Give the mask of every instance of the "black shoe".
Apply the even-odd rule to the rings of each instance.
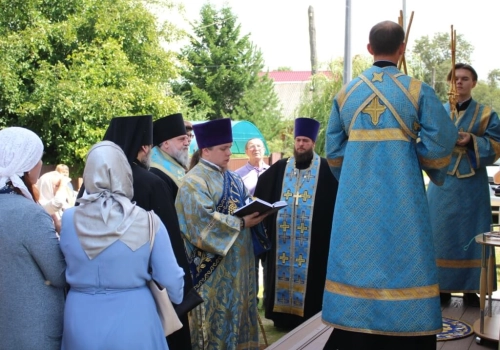
[[[464,303],[468,305],[468,306],[479,307],[480,305],[479,297],[478,297],[476,293],[464,293],[464,298],[463,296]]]
[[[451,293],[440,293],[440,300],[442,304],[448,303],[451,299]]]

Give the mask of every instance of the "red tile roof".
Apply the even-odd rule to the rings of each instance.
[[[273,71],[269,72],[260,72],[259,75],[260,76],[268,74],[269,78],[276,82],[305,82],[311,80],[311,71]],[[329,71],[321,71],[316,74],[323,74],[329,77],[333,74]]]

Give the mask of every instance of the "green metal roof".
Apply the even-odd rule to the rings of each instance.
[[[230,151],[234,154],[245,154],[245,145],[248,140],[253,138],[257,138],[261,139],[264,145],[265,149],[265,155],[269,155],[269,150],[266,141],[263,136],[259,129],[252,123],[248,121],[231,121],[232,130],[233,138],[233,144]],[[192,140],[190,145],[189,152],[191,154],[198,149],[195,136]],[[195,121],[190,123],[194,124],[193,125],[197,124],[204,123],[204,121]]]

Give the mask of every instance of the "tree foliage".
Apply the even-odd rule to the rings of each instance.
[[[142,1],[136,0],[22,0],[0,0],[3,14],[0,18],[0,127],[17,125],[26,127],[36,132],[43,140],[46,150],[45,162],[51,164],[64,162],[81,170],[86,153],[91,145],[101,139],[112,116],[148,114],[159,116],[178,110],[181,100],[170,93],[168,81],[177,77],[175,53],[165,51],[160,45],[162,40],[169,40],[174,36],[182,34],[170,25],[160,25]],[[173,4],[166,0],[161,3],[164,9],[175,9]]]
[[[191,42],[181,50],[180,58],[187,64],[181,73],[182,79],[178,84],[174,84],[174,91],[183,96],[189,101],[189,106],[196,111],[195,119],[202,117],[211,120],[224,117],[228,117],[234,120],[247,120],[254,123],[262,132],[267,141],[277,135],[276,124],[280,122],[279,102],[273,88],[273,84],[267,75],[258,74],[265,68],[261,51],[254,46],[250,39],[249,35],[241,35],[241,29],[236,17],[228,6],[218,11],[213,5],[205,4],[200,11],[200,21],[193,26],[196,37],[191,37]]]
[[[416,40],[412,51],[411,52],[410,69],[414,77],[423,81],[433,87],[442,101],[446,101],[449,88],[446,78],[451,68],[451,49],[450,47],[451,41],[449,33],[437,33],[431,38],[424,36]],[[470,63],[470,58],[474,48],[461,34],[457,34],[456,42],[455,62]]]

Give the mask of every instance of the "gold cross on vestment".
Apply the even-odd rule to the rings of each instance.
[[[304,225],[304,222],[301,222],[300,226],[297,227],[297,231],[298,229],[301,233],[302,235],[304,232],[304,231],[308,230],[308,227]]]
[[[375,72],[373,73],[372,82],[378,81],[381,82],[383,82],[383,75],[384,73],[382,72],[378,73]]]
[[[278,259],[282,261],[282,264],[286,264],[284,263],[286,262],[290,259],[286,256],[286,254],[284,251],[281,256],[278,257]]]
[[[303,202],[307,202],[308,199],[312,198],[312,196],[308,194],[308,192],[309,191],[305,190],[302,195],[302,198]]]
[[[370,115],[373,124],[377,126],[379,119],[380,115],[386,110],[386,106],[380,104],[379,99],[380,98],[376,97],[369,103],[369,105],[365,107],[362,111],[362,112]]]
[[[286,200],[290,199],[288,198],[294,195],[293,194],[290,190],[291,189],[287,189],[287,191],[283,194],[283,198],[284,196]]]
[[[285,220],[279,227],[284,230],[282,231],[285,232],[286,232],[289,227],[290,229],[290,227],[286,222]]]
[[[296,262],[297,262],[299,267],[301,267],[303,263],[307,262],[306,261],[303,257],[303,256],[301,253],[297,259],[296,258]]]

